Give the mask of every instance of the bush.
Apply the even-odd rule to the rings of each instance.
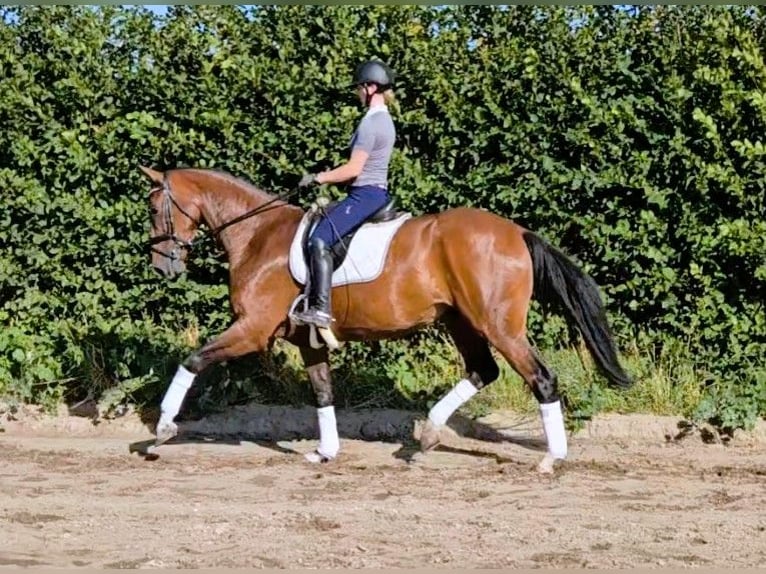
[[[155,401],[176,365],[196,342],[220,332],[229,322],[225,265],[211,243],[202,246],[186,279],[160,287],[147,263],[145,189],[136,165],[216,167],[275,191],[291,186],[295,174],[336,164],[345,158],[347,138],[359,115],[353,95],[339,97],[356,63],[376,53],[399,72],[398,146],[392,165],[393,190],[403,207],[419,214],[469,204],[517,219],[575,256],[602,287],[620,345],[650,357],[685,344],[705,395],[698,414],[732,427],[749,424],[766,412],[763,361],[766,344],[766,225],[763,200],[764,162],[764,15],[761,7],[689,7],[373,6],[173,6],[163,19],[140,7],[28,6],[0,8],[0,183],[5,207],[0,216],[0,392],[31,401],[49,402],[116,387],[111,400]],[[438,355],[423,338],[423,353],[396,342],[350,351],[342,357],[397,385],[408,401],[439,393],[456,374],[453,354]],[[533,337],[545,350],[574,343],[563,324],[534,310],[529,322]],[[225,383],[233,366],[223,366],[209,377],[211,388]],[[594,394],[576,400],[597,408],[601,399]],[[282,372],[271,357],[261,367]]]

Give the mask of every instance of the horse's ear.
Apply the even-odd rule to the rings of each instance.
[[[164,181],[164,175],[163,173],[144,166],[139,166],[139,168],[143,174],[147,176],[153,183],[160,184]]]

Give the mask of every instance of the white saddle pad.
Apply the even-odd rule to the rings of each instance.
[[[382,272],[389,247],[395,233],[407,219],[411,219],[411,214],[404,214],[394,220],[378,223],[365,223],[356,232],[348,249],[348,253],[342,264],[333,272],[332,281],[333,286],[372,281],[378,277]],[[301,222],[291,245],[289,256],[289,266],[291,274],[299,284],[305,285],[307,276],[307,266],[304,258],[302,242],[309,217],[307,213]]]

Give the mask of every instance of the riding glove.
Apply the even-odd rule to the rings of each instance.
[[[316,174],[304,174],[298,184],[299,188],[311,187],[312,186],[319,185]]]

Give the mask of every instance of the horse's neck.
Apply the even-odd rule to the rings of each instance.
[[[201,209],[203,218],[212,232],[223,227],[217,235],[227,254],[230,264],[234,265],[245,255],[253,237],[258,237],[258,243],[262,245],[267,244],[275,227],[294,222],[296,227],[302,213],[300,209],[257,189],[238,184],[226,178],[211,176],[210,181],[203,186]],[[229,226],[227,224],[242,216],[252,212],[253,214]],[[260,207],[265,210],[259,212]]]

